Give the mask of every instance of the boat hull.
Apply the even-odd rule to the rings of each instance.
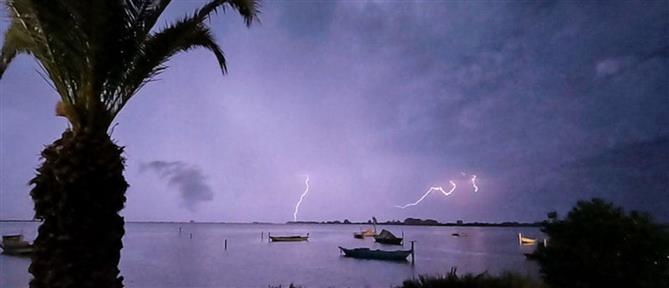
[[[28,246],[22,247],[16,247],[8,248],[2,247],[3,251],[2,252],[3,254],[12,255],[29,255],[33,253],[34,249],[32,245]]]
[[[34,249],[33,245],[23,239],[23,235],[17,234],[19,235],[3,235],[2,240],[0,244],[0,248],[2,248],[2,253],[10,255],[26,255],[32,253]]]
[[[403,245],[403,238],[395,238],[391,239],[385,238],[381,238],[375,237],[375,241],[378,243],[384,244],[395,245]]]
[[[338,248],[344,253],[344,256],[353,258],[362,259],[382,260],[391,261],[406,261],[408,256],[413,252],[410,250],[400,250],[392,251],[376,250],[372,250],[368,248],[360,248],[348,249],[341,247]]]
[[[518,233],[518,240],[520,245],[532,245],[536,244],[537,240],[535,239],[523,236],[521,233]]]
[[[291,242],[308,241],[308,236],[269,236],[270,241],[273,242]]]

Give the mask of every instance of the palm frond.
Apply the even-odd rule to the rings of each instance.
[[[127,101],[140,89],[166,68],[164,65],[170,58],[180,52],[184,52],[197,47],[202,47],[211,51],[216,57],[223,74],[227,71],[225,58],[223,52],[216,43],[210,30],[202,24],[193,21],[191,17],[175,23],[156,34],[149,37],[144,44],[142,50],[138,55],[135,62],[130,66],[126,73],[122,87],[124,88],[116,102],[112,106],[112,110],[114,115],[119,112]]]
[[[30,53],[30,48],[32,45],[31,40],[25,28],[21,25],[13,22],[5,33],[3,48],[0,51],[0,80],[8,66],[18,54],[26,53]]]
[[[220,9],[224,9],[226,4],[237,10],[244,18],[246,24],[250,25],[259,12],[257,2],[253,0],[213,0],[192,14],[170,25],[158,32],[148,36],[142,46],[141,50],[137,55],[136,60],[129,67],[122,86],[124,90],[120,92],[120,97],[110,104],[113,115],[116,115],[136,92],[166,68],[164,65],[171,57],[180,52],[184,52],[197,47],[201,47],[210,50],[215,56],[224,75],[227,71],[226,60],[221,49],[215,41],[210,29],[206,27],[204,23],[210,15]]]
[[[68,118],[75,128],[96,123],[95,127],[107,127],[130,98],[144,85],[165,69],[165,63],[176,54],[197,47],[203,47],[214,54],[222,72],[227,72],[224,54],[214,40],[213,34],[204,22],[214,13],[229,6],[242,15],[247,25],[251,24],[258,12],[257,0],[212,0],[190,15],[181,19],[157,32],[152,32],[157,21],[172,0],[6,0],[6,7],[12,20],[5,34],[5,41],[0,54],[0,80],[13,59],[19,54],[24,53],[35,57],[43,71],[74,116]]]
[[[255,0],[213,0],[199,9],[194,13],[194,18],[201,22],[205,21],[211,13],[216,13],[218,9],[225,10],[225,3],[231,7],[237,11],[243,17],[245,22],[247,26],[250,26],[260,12],[259,9],[259,3]]]

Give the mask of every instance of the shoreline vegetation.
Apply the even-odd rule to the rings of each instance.
[[[540,227],[543,222],[513,222],[509,221],[501,222],[448,222],[442,223],[432,219],[427,219],[407,218],[403,221],[395,220],[391,220],[383,222],[377,222],[377,225],[419,226],[452,226],[475,227]],[[143,223],[166,224],[229,224],[252,225],[324,225],[372,225],[371,221],[367,222],[351,222],[346,219],[342,221],[337,220],[327,221],[290,221],[282,223],[280,222],[261,222],[257,221],[251,222],[220,222],[204,221],[200,222],[194,221],[126,221],[126,223]],[[39,224],[40,220],[11,219],[1,219],[0,223],[5,222],[35,222]]]
[[[407,218],[403,221],[395,220],[391,220],[383,222],[377,222],[376,225],[395,225],[418,226],[465,226],[488,227],[540,227],[543,222],[517,222],[513,221],[497,222],[465,222],[461,220],[454,222],[448,222],[442,223],[432,219]],[[285,224],[334,224],[357,225],[372,225],[372,221],[362,222],[352,222],[346,219],[342,221],[337,220],[331,221],[290,221]]]
[[[509,272],[503,272],[499,274],[490,274],[486,272],[478,274],[470,273],[458,274],[456,267],[452,267],[450,271],[446,274],[426,275],[422,275],[404,280],[401,285],[390,287],[399,288],[435,288],[439,287],[476,288],[486,287],[487,288],[547,288],[548,286],[538,279],[535,279],[515,273]],[[269,285],[268,288],[306,288],[306,286],[297,285],[292,283],[286,286],[280,285]]]
[[[377,225],[417,226],[434,226],[457,227],[541,227],[544,222],[517,222],[513,221],[497,222],[448,222],[442,223],[432,219],[407,218],[403,221],[393,220],[382,222],[378,222]],[[329,225],[372,225],[371,221],[367,222],[351,222],[346,219],[342,221],[337,220],[327,221],[290,221],[282,223],[280,222],[262,222],[258,221],[248,222],[220,222],[204,221],[200,222],[194,221],[126,221],[126,223],[143,223],[166,224],[226,224],[249,225],[296,225],[300,224],[315,225],[320,225],[324,224]],[[39,223],[39,220],[11,219],[0,219],[0,223],[23,222],[32,222]],[[661,223],[657,225],[664,229],[669,229],[669,223]]]

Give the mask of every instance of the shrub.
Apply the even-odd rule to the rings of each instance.
[[[472,274],[466,274],[462,276],[458,276],[455,268],[453,268],[446,276],[420,276],[416,279],[405,280],[400,288],[488,288],[539,288],[544,286],[542,284],[525,277],[510,273],[505,273],[498,276],[492,276],[486,273],[476,275]]]
[[[599,287],[669,287],[669,233],[660,226],[654,223],[648,215],[633,212],[626,214],[622,209],[600,199],[593,199],[589,201],[579,201],[563,221],[555,217],[549,221],[544,221],[542,230],[550,237],[547,247],[538,247],[537,256],[545,283],[552,287],[572,287],[576,288]]]

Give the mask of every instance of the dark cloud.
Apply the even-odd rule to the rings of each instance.
[[[648,178],[630,178],[631,170],[573,167],[574,163],[635,143],[647,142],[669,134],[669,36],[669,12],[666,1],[610,1],[606,3],[563,1],[508,2],[498,1],[370,1],[294,2],[270,1],[263,4],[262,24],[247,29],[239,18],[230,13],[212,19],[213,30],[229,60],[230,73],[222,78],[211,55],[200,50],[175,57],[161,79],[148,85],[120,115],[114,136],[126,148],[129,166],[138,167],[138,159],[169,159],[175,155],[208,171],[210,190],[225,190],[195,215],[178,213],[178,202],[152,190],[158,181],[129,169],[127,176],[131,185],[126,213],[130,219],[189,219],[219,221],[289,221],[297,198],[303,190],[303,180],[294,175],[310,174],[313,192],[299,212],[306,219],[368,219],[371,214],[384,218],[422,217],[443,220],[501,221],[505,220],[534,221],[543,218],[547,210],[566,210],[579,199],[600,195],[669,219],[660,207],[669,205],[661,178],[647,176],[660,174],[664,166],[653,166],[642,173]],[[58,136],[66,125],[51,115],[56,98],[34,71],[33,63],[20,56],[0,82],[0,127],[1,166],[0,189],[6,205],[0,208],[0,217],[30,218],[30,200],[24,185],[37,161],[35,152]],[[447,186],[462,171],[478,175],[481,191],[469,194],[465,184],[448,199],[433,194],[417,209],[397,209],[392,206],[414,201],[430,186]],[[202,4],[197,1],[173,1],[164,19],[178,17]],[[164,204],[148,207],[153,200]]]
[[[155,172],[162,178],[167,180],[170,186],[178,190],[183,201],[183,206],[191,211],[195,211],[199,203],[213,200],[214,196],[213,190],[206,181],[206,178],[201,171],[197,168],[180,161],[174,161],[170,162],[164,161],[151,161],[140,166],[140,171],[150,170]]]

